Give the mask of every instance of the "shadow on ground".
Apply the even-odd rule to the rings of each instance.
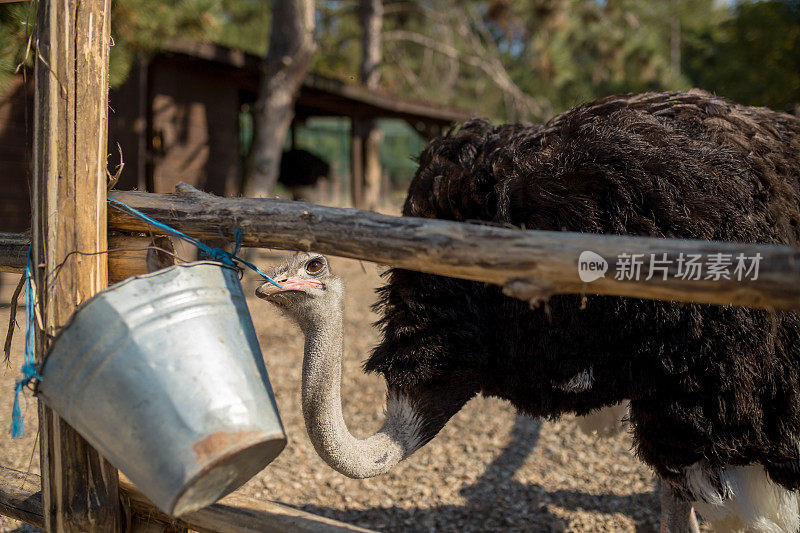
[[[514,475],[537,445],[542,422],[518,415],[512,430],[512,440],[489,465],[476,482],[463,488],[460,494],[467,500],[464,506],[443,506],[431,508],[405,508],[396,506],[356,510],[343,510],[317,506],[301,506],[303,510],[352,524],[368,527],[375,523],[376,515],[380,515],[383,523],[392,524],[391,530],[406,531],[435,531],[442,528],[453,529],[454,520],[461,523],[462,531],[560,531],[566,527],[562,520],[551,512],[548,506],[555,501],[560,508],[571,510],[578,509],[607,514],[622,513],[631,508],[631,500],[637,500],[637,507],[654,508],[660,504],[657,491],[622,496],[613,494],[592,494],[571,490],[545,491],[540,484],[523,485],[514,479]],[[645,514],[628,514],[636,525],[636,533],[650,533],[658,530]],[[497,506],[496,502],[515,497],[525,505],[518,506]],[[515,511],[501,516],[499,509],[510,508]]]

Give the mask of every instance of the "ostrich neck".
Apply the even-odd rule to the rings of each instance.
[[[322,313],[301,325],[305,336],[305,348],[302,381],[302,407],[308,434],[317,452],[323,460],[333,468],[348,477],[361,478],[376,476],[386,472],[419,447],[419,421],[408,402],[397,396],[389,395],[387,402],[387,417],[380,431],[365,439],[357,439],[350,433],[343,418],[341,396],[343,337],[342,307],[340,301],[334,312]]]

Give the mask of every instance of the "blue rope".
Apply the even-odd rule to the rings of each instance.
[[[108,197],[109,205],[140,219],[161,230],[199,248],[204,256],[219,261],[228,266],[236,266],[237,262],[251,269],[260,275],[269,282],[279,288],[282,286],[277,283],[253,264],[241,258],[236,255],[239,251],[243,243],[243,230],[239,227],[234,228],[235,248],[232,254],[220,248],[213,248],[204,243],[169,226],[152,218],[120,201]]]
[[[25,435],[24,422],[22,415],[19,396],[22,391],[33,379],[41,380],[36,368],[34,357],[34,327],[35,315],[32,284],[31,280],[32,270],[31,265],[32,261],[30,248],[29,247],[25,276],[26,300],[26,332],[24,361],[21,371],[23,376],[20,380],[16,381],[14,402],[12,410],[12,439]]]

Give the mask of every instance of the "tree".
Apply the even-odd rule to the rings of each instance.
[[[167,2],[163,0],[114,0],[112,7],[112,46],[110,56],[110,83],[112,87],[122,84],[125,80],[133,63],[144,58],[158,50],[165,43],[174,38],[203,41],[213,39],[218,28],[220,13],[216,0],[184,0],[176,2]]]
[[[0,94],[2,94],[12,76],[23,66],[30,64],[32,56],[31,52],[33,40],[33,36],[28,29],[34,26],[36,11],[34,3],[29,3],[25,5],[16,4],[6,5],[0,5]]]
[[[745,2],[736,5],[731,16],[721,24],[699,28],[685,49],[683,65],[693,84],[746,104],[766,106],[776,109],[790,111],[800,103],[800,1],[773,1]]]
[[[381,132],[374,119],[353,120],[353,127],[359,131],[353,132],[363,142],[363,161],[360,166],[363,170],[363,183],[352,187],[354,207],[373,210],[377,207],[380,194],[381,172],[379,153],[381,138]],[[380,72],[379,68],[382,60],[382,29],[383,7],[382,0],[361,0],[361,16],[363,32],[362,44],[361,81],[370,89],[378,88],[380,80]],[[354,179],[361,178],[353,171]]]
[[[219,15],[218,29],[215,33],[213,40],[220,44],[234,49],[241,50],[263,57],[268,49],[269,32],[273,2],[269,0],[219,0],[221,11]]]
[[[245,164],[245,191],[248,196],[267,197],[278,180],[279,167],[285,139],[294,115],[294,102],[311,63],[316,46],[313,35],[314,21],[314,0],[275,0],[273,5],[272,20],[268,51],[263,63],[257,99],[253,107],[253,140]]]
[[[547,100],[527,93],[521,88],[508,68],[520,60],[518,53],[523,47],[515,24],[503,25],[495,18],[498,11],[506,11],[506,2],[464,1],[455,9],[451,3],[441,0],[395,3],[391,10],[391,25],[383,34],[389,56],[395,68],[386,77],[387,83],[394,86],[396,92],[411,94],[423,99],[437,101],[448,97],[448,103],[513,120],[542,119],[553,110]]]
[[[533,5],[532,15],[523,16],[525,50],[520,54],[521,60],[513,71],[521,87],[529,93],[542,95],[552,103],[555,110],[561,110],[606,94],[688,88],[688,83],[673,67],[673,51],[672,42],[675,37],[677,4],[683,4],[684,0],[674,2],[619,0],[600,2],[589,0],[530,0]]]

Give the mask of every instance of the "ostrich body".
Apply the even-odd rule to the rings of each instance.
[[[630,419],[636,451],[680,501],[691,502],[719,527],[765,531],[798,531],[796,491],[800,488],[800,319],[796,313],[775,313],[723,306],[691,305],[602,296],[557,296],[535,310],[486,284],[394,269],[380,295],[382,339],[364,369],[382,373],[388,384],[387,418],[382,430],[365,441],[353,440],[342,421],[339,389],[341,351],[330,350],[340,340],[341,326],[329,316],[337,307],[322,303],[335,281],[308,275],[301,259],[283,269],[290,290],[276,292],[265,285],[259,294],[284,307],[306,334],[303,406],[309,432],[318,452],[332,467],[352,477],[368,477],[386,471],[435,436],[451,416],[476,394],[502,397],[530,416],[556,417],[569,412],[583,414],[630,398]],[[497,127],[473,120],[456,132],[433,140],[423,153],[402,214],[407,216],[486,221],[537,229],[800,245],[800,120],[787,114],[742,106],[698,91],[607,97],[563,113],[543,126],[511,125]],[[685,514],[688,506],[666,505],[675,514]]]

